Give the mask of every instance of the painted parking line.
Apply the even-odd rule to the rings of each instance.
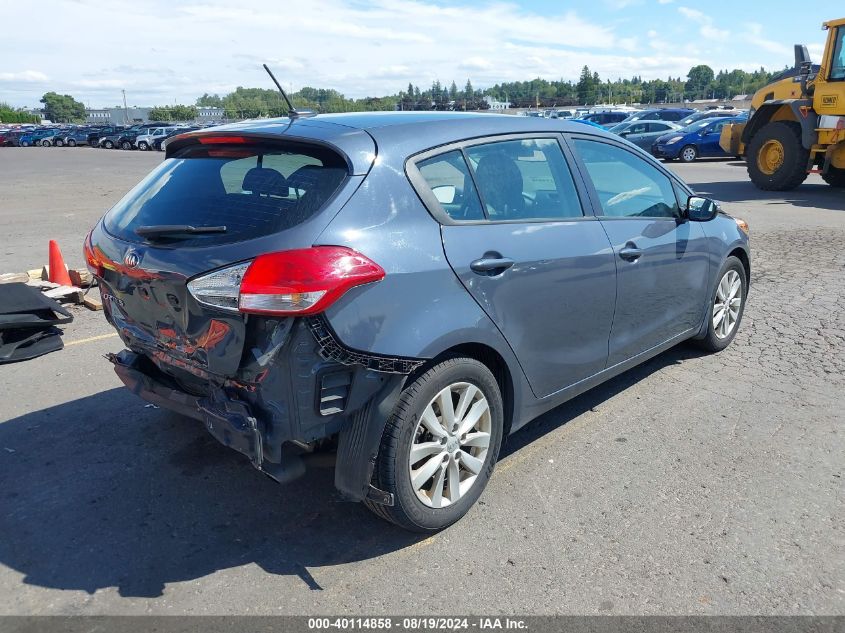
[[[115,337],[119,336],[117,332],[101,335],[65,342],[64,345],[66,347],[88,343],[106,339]]]

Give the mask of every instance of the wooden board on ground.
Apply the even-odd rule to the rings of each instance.
[[[75,286],[60,286],[45,291],[44,295],[50,298],[56,299],[63,302],[82,303],[84,294],[82,289]]]
[[[29,281],[29,277],[27,273],[2,273],[0,276],[0,283],[6,283],[21,282],[25,283]]]
[[[103,305],[99,296],[88,294],[83,298],[83,304],[89,309],[94,311],[98,311],[103,309]]]

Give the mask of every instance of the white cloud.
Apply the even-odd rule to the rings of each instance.
[[[658,3],[662,5],[664,5],[672,3],[675,0],[658,0]]]
[[[713,18],[701,11],[687,7],[679,7],[678,11],[685,17],[699,25],[699,31],[702,36],[708,40],[716,40],[721,41],[726,40],[730,35],[730,31],[717,28],[714,24]]]
[[[49,77],[40,71],[28,70],[18,72],[4,72],[0,73],[0,81],[9,82],[22,82],[26,83],[45,82],[49,80]]]
[[[763,38],[764,28],[760,23],[746,23],[746,38],[748,42],[766,51],[785,58],[782,62],[786,63],[792,58],[793,50],[791,47],[779,42]]]

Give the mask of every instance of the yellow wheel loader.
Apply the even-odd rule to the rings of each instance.
[[[845,18],[824,22],[823,27],[828,33],[822,61],[817,67],[811,63],[806,46],[795,45],[795,67],[775,76],[772,81],[754,94],[748,122],[724,126],[720,138],[720,147],[733,156],[745,156],[749,178],[759,189],[782,191],[793,189],[802,183],[809,173],[819,173],[829,185],[845,188]]]

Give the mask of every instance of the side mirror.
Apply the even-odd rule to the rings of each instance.
[[[621,137],[627,137],[630,133],[630,132],[626,130],[619,133],[620,138]]]
[[[432,188],[432,191],[440,204],[451,204],[454,202],[456,194],[456,187],[453,185],[441,185]]]
[[[706,222],[714,219],[721,209],[717,202],[710,199],[698,196],[689,196],[685,212],[686,218],[691,221]]]

